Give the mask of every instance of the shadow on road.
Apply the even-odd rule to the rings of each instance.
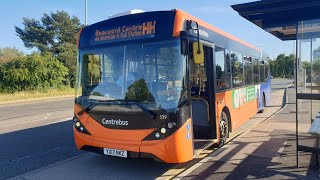
[[[73,139],[72,126],[72,121],[66,121],[58,123],[17,131],[0,135],[0,179],[4,179],[12,177],[55,163],[84,153],[76,150]]]

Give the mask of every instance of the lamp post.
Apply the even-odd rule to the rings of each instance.
[[[88,25],[87,20],[87,0],[85,0],[85,26],[87,26]]]

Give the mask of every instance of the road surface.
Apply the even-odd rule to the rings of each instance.
[[[291,84],[292,84],[292,80],[290,79],[283,79],[275,78],[277,79],[272,79],[271,82],[271,92],[275,92],[285,88]]]
[[[65,99],[61,99],[39,102],[18,104],[2,105],[0,107],[1,114],[0,119],[0,179],[5,179],[19,175],[48,165],[54,163],[76,156],[82,153],[76,150],[73,141],[71,128],[73,123],[70,119],[73,114],[73,98],[69,98]]]

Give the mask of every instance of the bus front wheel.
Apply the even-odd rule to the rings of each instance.
[[[219,147],[223,146],[227,141],[227,139],[229,136],[229,120],[227,114],[223,111],[221,112],[220,123],[220,140]]]

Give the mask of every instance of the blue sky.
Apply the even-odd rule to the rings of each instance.
[[[116,13],[127,11],[133,9],[141,9],[147,11],[177,9],[181,9],[233,35],[242,39],[247,42],[264,50],[269,54],[271,58],[281,53],[289,54],[293,52],[293,42],[283,42],[257,27],[241,17],[229,5],[253,1],[251,0],[223,0],[219,1],[215,0],[190,0],[186,1],[178,0],[120,0],[88,0],[88,23],[91,24],[105,19],[109,16]],[[25,48],[22,41],[16,35],[14,28],[14,26],[23,27],[21,22],[23,17],[27,17],[31,18],[40,19],[44,13],[54,12],[58,10],[62,10],[66,11],[71,15],[78,16],[83,24],[84,22],[84,0],[30,0],[26,1],[18,0],[11,0],[9,1],[3,1],[1,4],[0,17],[2,17],[0,25],[0,47],[10,46],[14,46],[22,50],[27,53],[31,52],[32,50]]]

